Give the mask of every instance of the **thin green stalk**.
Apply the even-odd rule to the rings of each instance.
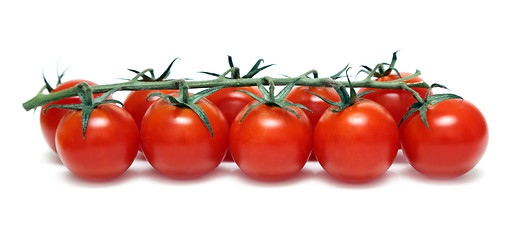
[[[179,82],[185,82],[189,88],[208,88],[221,86],[228,87],[256,86],[259,81],[266,82],[267,77],[258,78],[236,79],[228,79],[223,75],[218,78],[210,80],[195,81],[193,80],[179,79],[167,81],[148,82],[140,81],[132,81],[113,84],[99,85],[91,86],[92,93],[104,93],[116,88],[120,91],[155,90],[162,89],[179,89]],[[23,108],[27,111],[52,102],[79,95],[76,88],[75,87],[64,90],[48,94],[39,93],[31,99],[23,103]],[[302,76],[287,78],[271,78],[275,85],[286,85],[295,81],[296,85],[320,87],[335,85],[333,84],[348,86],[348,81],[337,81],[330,78],[318,78],[314,79],[301,75]],[[404,78],[397,81],[385,82],[369,81],[365,80],[351,82],[354,88],[364,87],[380,89],[403,89],[402,80],[407,80]],[[407,87],[428,88],[428,84],[424,82],[405,84]],[[224,74],[237,70],[232,68]],[[420,75],[418,70],[418,72],[412,76]]]

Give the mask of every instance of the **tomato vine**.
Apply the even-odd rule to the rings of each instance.
[[[175,79],[166,81],[138,81],[146,72],[152,72],[152,69],[147,69],[138,73],[131,81],[119,83],[91,86],[92,93],[104,93],[115,89],[118,91],[158,90],[165,89],[179,89],[179,83],[185,82],[189,89],[197,88],[230,87],[256,86],[260,82],[269,85],[268,78],[276,85],[282,86],[295,82],[295,85],[320,87],[336,85],[349,85],[347,81],[339,81],[336,74],[330,77],[318,78],[310,78],[306,75],[312,73],[317,76],[317,71],[313,70],[309,71],[305,74],[295,77],[274,78],[270,77],[232,79],[225,77],[230,73],[240,72],[238,67],[232,67],[225,72],[214,79],[208,80]],[[375,73],[374,69],[365,79],[358,81],[353,81],[351,85],[355,88],[367,87],[365,88],[388,89],[430,88],[426,82],[410,83],[402,83],[406,80],[419,76],[422,73],[418,70],[413,74],[407,77],[399,79],[398,81],[386,82],[378,82],[371,79]],[[31,110],[48,103],[79,95],[76,86],[62,91],[45,94],[41,92],[29,100],[23,103],[23,108],[27,111]]]

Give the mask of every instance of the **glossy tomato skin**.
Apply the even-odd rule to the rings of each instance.
[[[299,115],[299,119],[293,114],[283,108],[261,104],[250,111],[241,123],[240,120],[251,104],[245,107],[239,114],[231,125],[229,141],[230,145],[230,150],[235,162],[243,172],[252,177],[260,180],[269,181],[276,181],[288,178],[298,173],[303,167],[307,161],[312,147],[312,128],[309,119],[301,109],[293,107],[289,107]]]
[[[159,99],[159,97],[152,97],[147,100],[148,95],[152,93],[157,92],[168,95],[169,94],[178,92],[178,90],[142,90],[130,92],[124,101],[125,108],[131,115],[135,121],[137,125],[138,129],[140,129],[142,119],[145,113],[152,103]]]
[[[381,105],[387,109],[390,113],[397,124],[399,123],[403,117],[407,112],[410,105],[416,102],[416,100],[411,93],[405,90],[397,89],[380,89],[360,88],[359,93],[367,91],[376,91],[376,93],[371,93],[363,96],[363,98],[371,100]],[[384,82],[391,81],[401,78],[396,74],[391,74],[386,76],[376,79],[376,81]],[[425,98],[428,89],[422,88],[413,88],[413,90],[417,91],[422,98]],[[420,77],[416,77],[405,81],[407,83],[414,83],[423,81]],[[411,75],[411,73],[403,72],[401,74],[402,78],[407,77]]]
[[[400,130],[402,141],[402,148],[405,155],[414,169],[427,176],[434,178],[451,178],[460,176],[471,170],[479,161],[482,157],[488,144],[488,127],[485,119],[482,113],[471,103],[465,100],[457,99],[450,99],[428,107],[427,113],[427,121],[431,130],[426,128],[419,115],[415,113],[409,116],[404,123]]]
[[[63,116],[71,110],[66,109],[52,108],[47,110],[45,114],[44,110],[51,105],[60,105],[77,104],[82,103],[78,96],[74,96],[76,97],[72,97],[60,100],[44,105],[41,110],[40,117],[40,123],[42,132],[45,140],[50,147],[53,151],[57,152],[55,142],[55,138],[56,130]],[[96,83],[86,80],[78,79],[64,82],[56,87],[51,93],[60,91],[76,86],[79,82],[84,82],[91,86],[96,85]],[[94,94],[94,98],[99,96],[102,94]]]
[[[329,100],[336,102],[340,102],[340,97],[333,88],[325,87],[296,86],[292,89],[286,98],[289,102],[298,103],[303,105],[312,111],[312,112],[304,110],[304,112],[310,120],[313,129],[322,115],[330,106],[330,105],[318,97],[307,92],[312,92],[324,97]]]
[[[318,161],[328,174],[342,181],[355,183],[360,182],[367,182],[375,179],[383,175],[391,166],[398,151],[399,141],[398,129],[393,119],[387,110],[380,105],[370,100],[363,99],[359,99],[353,105],[346,108],[340,112],[335,113],[330,109],[325,112],[317,124],[313,136],[315,154]]]
[[[122,108],[114,104],[102,104],[92,111],[85,135],[85,139],[83,139],[82,130],[82,118],[81,111],[74,110],[66,114],[57,128],[56,137],[56,145],[58,153],[63,164],[74,174],[82,178],[95,181],[102,181],[111,179],[120,175],[128,169],[137,155],[139,142],[139,136],[136,124],[131,116]]]
[[[172,105],[167,101],[158,100],[148,109],[142,121],[141,130],[141,146],[147,160],[158,172],[170,177],[180,179],[187,179],[196,178],[212,171],[220,164],[226,153],[228,141],[228,125],[226,120],[221,112],[216,106],[206,99],[203,99],[196,103],[206,113],[214,134],[212,138],[210,133],[200,118],[190,108],[182,108]]]

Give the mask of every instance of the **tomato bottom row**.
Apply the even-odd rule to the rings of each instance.
[[[262,104],[252,108],[248,115],[239,114],[230,126],[216,107],[205,101],[197,103],[209,118],[211,132],[191,109],[178,107],[159,100],[151,106],[144,118],[139,129],[131,116],[121,108],[113,104],[101,104],[92,113],[84,136],[82,130],[82,121],[79,112],[71,112],[60,122],[55,138],[57,151],[63,163],[72,173],[89,180],[102,181],[117,177],[129,168],[140,150],[154,169],[170,178],[185,179],[197,178],[214,170],[229,153],[234,161],[245,174],[262,181],[277,181],[291,178],[302,169],[312,153],[328,174],[343,182],[369,182],[383,175],[392,164],[401,145],[404,154],[414,168],[427,176],[438,178],[448,178],[460,176],[472,169],[481,158],[487,145],[487,127],[463,129],[449,127],[445,119],[434,120],[433,116],[429,115],[429,129],[423,124],[418,114],[409,117],[405,124],[399,128],[388,114],[381,114],[381,108],[370,101],[361,101],[339,113],[326,111],[313,130],[302,109],[290,107],[296,114],[283,108]],[[469,117],[456,119],[456,125],[460,121],[472,121],[475,115]],[[248,104],[244,111],[253,106]]]

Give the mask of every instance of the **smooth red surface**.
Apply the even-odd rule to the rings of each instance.
[[[74,174],[85,179],[101,181],[111,179],[120,175],[127,170],[134,160],[138,152],[139,136],[136,124],[131,116],[122,108],[114,104],[102,104],[92,111],[85,134],[85,140],[82,134],[82,112],[74,110],[65,115],[57,129],[56,136],[56,145],[58,153],[63,164]]]
[[[142,121],[141,130],[141,146],[146,158],[151,165],[159,172],[170,177],[183,179],[194,178],[201,176],[212,171],[220,164],[226,153],[228,142],[228,126],[227,121],[221,112],[216,106],[206,99],[203,99],[196,103],[203,109],[207,116],[214,133],[213,138],[205,125],[195,112],[188,108],[182,108],[171,105],[168,101],[164,101],[158,100],[148,109]]]
[[[464,174],[472,169],[479,161],[482,157],[486,149],[488,142],[488,127],[485,119],[481,112],[472,104],[466,100],[456,99],[450,99],[429,107],[426,114],[430,130],[426,128],[420,117],[417,113],[412,114],[404,123],[400,130],[402,141],[402,148],[405,155],[410,163],[416,170],[425,175],[432,177],[443,178],[456,177]]]
[[[45,112],[46,108],[51,105],[60,105],[77,104],[82,103],[78,96],[74,96],[76,97],[72,97],[60,100],[44,105],[41,110],[40,117],[40,123],[42,132],[45,140],[50,147],[53,151],[57,152],[55,142],[55,138],[56,130],[63,116],[71,110],[56,108],[49,109]],[[78,79],[64,82],[56,87],[52,92],[56,92],[70,88],[76,86],[79,82],[84,82],[91,86],[93,85],[97,85],[96,83],[86,80]],[[94,94],[94,98],[99,96],[102,94]]]
[[[238,123],[250,105],[246,106],[236,118],[231,126],[229,139],[231,153],[234,160],[241,170],[248,175],[254,178],[267,181],[274,181],[286,179],[298,173],[303,167],[307,161],[312,147],[312,128],[309,120],[300,108],[290,107],[299,115],[300,119],[290,112],[282,108],[260,104],[249,112],[241,123]]]
[[[328,174],[340,180],[348,182],[366,182],[377,178],[384,174],[389,168],[393,162],[398,150],[399,142],[398,129],[388,111],[380,105],[370,100],[363,99],[359,99],[355,104],[337,113],[327,110],[316,125],[313,138],[314,142],[314,150],[318,161]]]

